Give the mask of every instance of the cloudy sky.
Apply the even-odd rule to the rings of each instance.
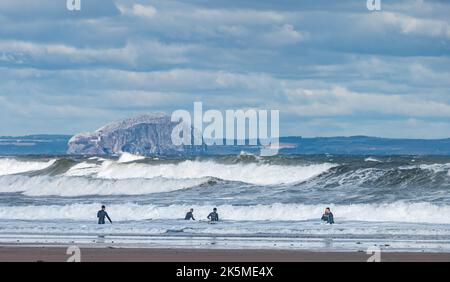
[[[202,101],[205,109],[280,109],[281,135],[323,136],[354,135],[418,138],[450,138],[450,0],[382,0],[382,11],[370,12],[366,7],[366,0],[337,1],[323,0],[302,1],[298,0],[210,0],[173,1],[81,0],[82,11],[71,12],[66,9],[66,0],[0,0],[0,135],[19,135],[39,133],[57,133],[70,134],[93,130],[108,122],[148,112],[182,109],[192,110],[194,101]]]

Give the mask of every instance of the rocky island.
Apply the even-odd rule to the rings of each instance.
[[[125,152],[136,155],[149,156],[175,156],[198,155],[203,153],[206,149],[205,145],[198,146],[174,145],[171,139],[171,134],[173,129],[178,123],[171,121],[171,117],[163,113],[155,113],[153,114],[148,114],[115,122],[108,124],[93,132],[88,132],[80,133],[72,137],[68,143],[68,154],[87,155],[118,155]]]

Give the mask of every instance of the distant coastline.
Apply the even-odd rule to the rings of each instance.
[[[450,156],[450,138],[444,139],[402,139],[371,137],[367,136],[333,137],[323,137],[307,138],[292,136],[280,138],[280,154],[322,154],[345,155],[362,155],[375,156],[398,155],[425,155]],[[6,136],[0,137],[0,155],[66,155],[68,147],[68,142],[72,135],[42,135],[12,136]],[[210,155],[216,155],[239,154],[242,152],[255,153],[259,152],[259,146],[241,146],[234,145],[230,146],[208,146],[207,151],[203,154]]]

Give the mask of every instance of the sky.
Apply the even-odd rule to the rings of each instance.
[[[81,11],[68,11],[65,0],[0,0],[0,135],[53,134],[72,134],[94,130],[109,122],[150,112],[171,112],[178,109],[192,110],[194,101],[201,101],[205,110],[252,109],[280,110],[280,132],[282,136],[341,136],[362,135],[401,138],[450,138],[450,0],[381,0],[381,11],[368,11],[365,0],[334,1],[326,0],[214,0],[175,1],[81,0]]]

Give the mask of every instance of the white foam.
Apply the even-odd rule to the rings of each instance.
[[[168,192],[194,187],[202,184],[210,180],[206,178],[182,180],[158,178],[148,179],[125,179],[121,180],[99,179],[83,177],[69,177],[63,176],[61,177],[38,176],[32,177],[15,175],[13,176],[4,176],[0,178],[0,193],[11,192],[19,192],[29,196],[58,196],[67,197],[91,195],[139,195],[155,193]]]
[[[377,179],[385,175],[386,171],[381,169],[370,168],[367,168],[363,169],[356,169],[358,170],[348,172],[339,177],[338,183],[341,185],[362,185],[366,182],[368,181]]]
[[[434,172],[435,173],[444,172],[446,171],[450,173],[450,163],[445,163],[447,164],[425,164],[418,166],[422,169],[426,170],[430,170]]]
[[[192,179],[208,177],[212,177],[232,181],[237,181],[254,184],[263,185],[270,185],[288,183],[294,183],[304,181],[321,174],[327,171],[335,165],[329,163],[315,164],[299,166],[290,166],[263,164],[259,163],[233,164],[222,164],[211,161],[192,161],[189,160],[174,164],[155,164],[155,165],[136,163],[119,164],[115,162],[109,161],[104,162],[97,173],[97,177],[109,179],[146,178],[164,177],[170,179]]]
[[[125,153],[122,153],[118,161],[116,162],[121,163],[127,163],[144,159],[146,158],[143,156],[134,155],[129,153],[123,152]]]
[[[402,166],[398,168],[406,170],[411,169],[416,169],[418,168],[424,170],[429,170],[434,172],[435,173],[446,172],[450,173],[450,163],[438,164],[440,163],[437,163],[433,164],[428,164],[414,165]]]
[[[315,220],[319,222],[325,206],[330,206],[335,216],[336,223],[348,221],[387,222],[423,223],[450,224],[450,218],[442,215],[450,214],[450,207],[434,205],[429,203],[411,203],[397,202],[389,204],[321,205],[285,204],[281,204],[246,206],[239,206],[223,205],[217,207],[221,219],[226,220],[244,221],[253,220],[259,221],[263,220],[270,221],[292,221]],[[54,205],[50,206],[0,206],[0,219],[17,220],[53,220],[60,219],[83,220],[92,220],[101,203],[93,204],[76,204],[61,206]],[[189,208],[193,207],[197,219],[204,219],[208,213],[212,210],[213,206],[180,205],[172,205],[163,207],[152,205],[141,205],[134,203],[125,203],[121,204],[108,205],[107,209],[113,220],[120,221],[156,219],[180,219]]]
[[[321,174],[334,165],[326,163],[322,164],[299,166],[286,166],[255,163],[247,164],[221,164],[211,161],[187,161],[171,164],[120,163],[108,160],[100,164],[96,163],[83,162],[75,165],[62,175],[56,176],[41,175],[32,177],[20,175],[7,175],[0,177],[0,192],[21,192],[26,195],[33,196],[44,196],[48,195],[63,196],[106,195],[134,195],[167,192],[194,187],[205,183],[213,177],[233,181],[237,181],[255,184],[266,185],[300,182]]]
[[[257,155],[253,154],[249,152],[243,151],[241,151],[238,156],[238,159],[242,158],[246,158],[250,157],[256,160],[261,160],[261,157]]]
[[[13,159],[5,158],[0,158],[0,175],[6,175],[22,173],[41,170],[47,168],[52,165],[56,161],[55,159],[47,161],[21,161]]]
[[[87,159],[90,160],[103,161],[107,160],[105,158],[97,157],[91,157]]]
[[[367,162],[382,162],[382,161],[372,157],[369,157],[364,160]]]

